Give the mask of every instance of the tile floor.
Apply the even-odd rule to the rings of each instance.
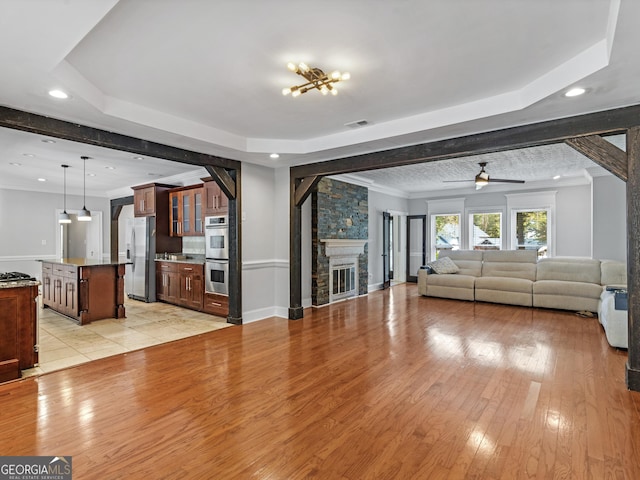
[[[71,320],[48,309],[40,309],[39,326],[40,364],[34,368],[22,371],[23,377],[42,374],[97,359],[175,340],[231,326],[225,319],[159,302],[149,304],[134,300],[127,299],[125,303],[126,319],[105,319],[81,326]]]

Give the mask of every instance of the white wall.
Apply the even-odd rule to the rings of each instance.
[[[276,300],[276,271],[281,268],[276,249],[276,241],[280,242],[280,232],[277,239],[277,224],[281,223],[281,202],[276,202],[276,173],[274,169],[250,164],[242,164],[242,204],[241,208],[242,234],[242,259],[243,263],[242,280],[243,296],[242,300],[243,322],[247,323],[259,319],[280,314]]]
[[[382,259],[382,212],[386,211],[403,212],[408,212],[408,200],[404,198],[395,197],[371,190],[368,191],[368,199],[369,231],[368,256],[368,265],[369,277],[368,282],[371,289],[379,288],[383,282]],[[397,261],[405,262],[405,259],[397,259]]]
[[[593,258],[610,259],[625,262],[627,258],[626,215],[626,183],[612,175],[604,177],[595,177],[593,184],[594,209],[593,216]]]
[[[41,278],[41,265],[35,260],[56,258],[56,236],[59,235],[60,227],[57,221],[57,211],[63,208],[63,194],[31,192],[7,189],[0,189],[0,225],[2,226],[0,238],[0,272],[9,271],[19,271]],[[108,252],[110,237],[110,204],[108,198],[86,197],[86,207],[93,212],[103,211],[103,247]],[[72,210],[69,206],[81,206],[83,202],[82,196],[67,195],[68,212]]]

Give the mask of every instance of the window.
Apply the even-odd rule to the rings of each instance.
[[[549,213],[547,209],[542,209],[538,210],[515,210],[513,213],[513,231],[515,235],[515,249],[520,250],[536,250],[539,257],[546,257],[548,252],[549,240],[549,236],[548,219]]]
[[[470,234],[470,248],[474,250],[498,250],[502,249],[502,212],[489,212],[487,213],[471,213],[469,216],[470,226],[469,230]]]
[[[439,258],[440,251],[445,250],[458,250],[460,247],[460,240],[461,236],[460,229],[460,214],[440,214],[440,215],[431,215],[432,223],[432,233],[433,231],[432,243],[435,247],[435,259]]]

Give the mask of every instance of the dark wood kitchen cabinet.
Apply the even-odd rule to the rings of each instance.
[[[43,305],[70,318],[82,325],[105,318],[125,318],[124,295],[124,278],[125,268],[124,264],[88,260],[84,259],[66,259],[59,262],[42,262],[42,279]]]
[[[156,262],[156,296],[158,300],[174,304],[179,304],[180,294],[180,278],[177,263],[169,262]]]
[[[0,382],[13,380],[21,377],[21,370],[32,368],[38,363],[37,333],[37,310],[38,282],[31,281],[12,286],[3,286],[0,290],[0,345]]]
[[[181,264],[179,269],[180,281],[180,300],[182,305],[197,310],[202,310],[203,302],[204,288],[203,281],[204,269],[203,265],[191,264]]]
[[[209,178],[203,179],[204,183],[204,216],[228,215],[228,199],[217,183]]]
[[[203,311],[204,286],[204,268],[203,264],[178,262],[156,261],[156,296],[159,300],[196,310]]]
[[[228,296],[220,294],[205,292],[204,297],[203,307],[203,311],[207,313],[223,317],[227,317],[229,312],[229,305]]]
[[[201,185],[194,185],[186,187],[172,189],[169,195],[169,199],[170,207],[169,211],[170,221],[170,235],[175,236],[204,236],[204,215],[203,202],[204,190]]]
[[[163,216],[167,215],[169,199],[169,191],[177,186],[171,185],[156,183],[141,185],[132,187],[134,194],[134,217],[155,216],[159,214]]]

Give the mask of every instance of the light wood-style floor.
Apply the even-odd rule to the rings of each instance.
[[[578,317],[573,313],[418,297],[415,285],[401,285],[325,308],[305,310],[305,318],[296,322],[276,318],[224,329],[0,386],[0,455],[73,455],[74,479],[303,479],[515,479],[519,478],[640,479],[640,394],[626,390],[624,379],[625,352],[609,347],[597,319]]]

